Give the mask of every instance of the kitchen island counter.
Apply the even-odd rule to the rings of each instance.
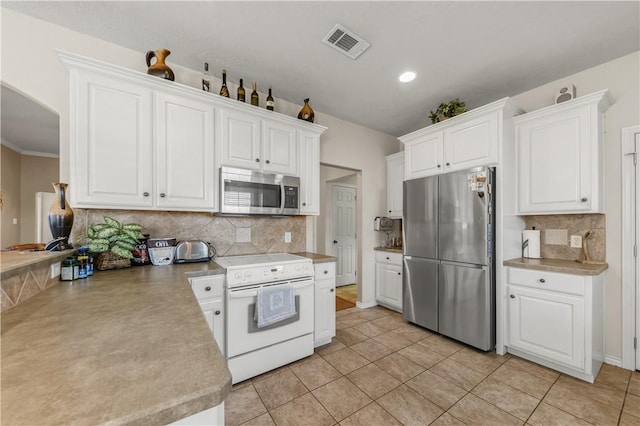
[[[231,389],[231,376],[225,359],[214,340],[196,299],[187,281],[188,277],[225,272],[215,262],[177,265],[133,267],[119,270],[101,271],[86,279],[52,285],[22,304],[2,313],[2,333],[1,409],[3,423],[14,425],[53,424],[166,424],[221,404]]]

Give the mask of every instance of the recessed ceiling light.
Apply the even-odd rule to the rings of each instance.
[[[399,76],[399,81],[404,83],[413,81],[415,79],[416,75],[416,73],[411,71],[406,71],[408,72],[405,72]]]

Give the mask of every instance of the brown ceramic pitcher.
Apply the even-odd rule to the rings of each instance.
[[[146,61],[148,68],[147,74],[153,75],[167,80],[174,81],[175,76],[173,71],[165,64],[165,60],[167,56],[171,53],[168,49],[161,49],[153,51],[148,51],[146,54]],[[156,58],[156,62],[152,65],[151,62],[152,58]]]

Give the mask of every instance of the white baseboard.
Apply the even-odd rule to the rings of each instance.
[[[607,364],[622,368],[622,359],[620,358],[614,357],[609,355],[605,355],[605,357],[604,362]]]
[[[359,301],[356,302],[356,307],[361,308],[359,309],[364,309],[372,307],[377,306],[377,303],[375,302],[363,303]]]

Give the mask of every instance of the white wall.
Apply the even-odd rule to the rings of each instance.
[[[640,52],[636,52],[553,82],[544,85],[514,97],[515,102],[526,111],[532,111],[553,104],[554,94],[558,89],[566,84],[572,84],[576,86],[578,96],[585,95],[608,87],[615,102],[605,114],[605,186],[606,208],[606,259],[609,267],[606,273],[605,332],[605,351],[607,356],[617,359],[621,359],[622,347],[621,333],[622,323],[621,293],[622,283],[621,249],[622,245],[621,204],[621,128],[639,124],[640,120]]]
[[[0,8],[2,28],[2,80],[7,84],[32,97],[60,115],[60,181],[69,182],[69,75],[53,49],[62,49],[142,72],[146,72],[145,52],[139,52],[84,35],[4,8]],[[316,123],[329,127],[321,138],[321,162],[362,171],[362,191],[359,200],[362,204],[359,229],[362,245],[362,257],[359,261],[358,270],[362,272],[359,277],[363,285],[362,303],[375,301],[374,280],[374,258],[373,249],[376,243],[375,231],[368,225],[373,218],[384,213],[386,199],[385,156],[399,150],[397,138],[315,111]],[[200,87],[200,72],[172,64],[170,55],[166,61],[174,71],[176,81],[194,87]],[[301,106],[276,99],[276,111],[295,117]],[[235,94],[235,86],[230,84],[230,91]],[[300,101],[309,94],[300,93]],[[152,50],[163,46],[149,46]],[[215,86],[220,81],[211,81]],[[312,95],[310,105],[314,107]]]

